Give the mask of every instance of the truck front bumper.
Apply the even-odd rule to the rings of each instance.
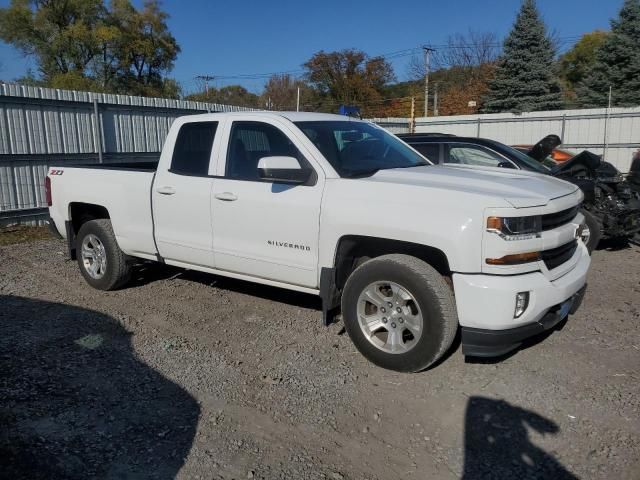
[[[590,265],[590,258],[584,245],[580,244],[575,254],[573,268],[564,275],[554,280],[549,279],[542,271],[519,275],[484,275],[454,274],[453,279],[459,322],[461,327],[463,354],[473,356],[498,356],[516,348],[527,338],[551,329],[580,306],[585,290],[588,269]],[[529,292],[529,301],[524,313],[517,318],[514,317],[516,296],[520,292]]]
[[[526,339],[552,329],[570,314],[574,313],[580,306],[586,290],[586,285],[566,301],[553,307],[538,321],[515,328],[502,330],[492,330],[469,327],[461,327],[461,334],[463,354],[468,356],[487,357],[500,356],[519,347]]]

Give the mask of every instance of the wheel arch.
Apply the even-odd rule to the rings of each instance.
[[[345,235],[339,239],[334,256],[334,266],[336,273],[336,286],[341,289],[344,285],[349,275],[363,260],[389,254],[406,254],[421,259],[431,266],[442,275],[446,277],[450,276],[451,272],[446,254],[440,249],[426,245],[394,239],[356,235]]]
[[[320,274],[320,294],[323,306],[323,322],[326,326],[331,323],[340,305],[342,291],[347,279],[353,270],[365,260],[389,254],[406,254],[423,260],[446,278],[450,278],[451,274],[448,258],[442,250],[430,246],[388,238],[357,235],[344,235],[338,239],[331,267],[322,267]]]
[[[70,202],[68,209],[68,216],[69,220],[65,222],[69,255],[74,261],[77,257],[75,243],[76,237],[83,224],[91,220],[100,219],[111,219],[107,208],[101,205],[82,202]]]

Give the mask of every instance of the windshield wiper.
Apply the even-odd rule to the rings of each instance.
[[[428,163],[422,163],[420,164],[412,165],[398,166],[394,167],[390,167],[389,169],[393,169],[410,168],[418,167],[423,166],[432,166],[432,164]]]
[[[410,168],[424,166],[429,166],[432,164],[426,163],[414,165],[395,166],[383,167],[378,167],[370,169],[354,170],[356,171],[347,172],[342,175],[342,177],[347,178],[360,178],[372,176],[376,173],[381,170],[390,170],[397,169]]]
[[[368,177],[372,176],[382,169],[380,168],[374,168],[372,169],[366,169],[353,171],[342,174],[342,177],[347,178],[359,178]]]

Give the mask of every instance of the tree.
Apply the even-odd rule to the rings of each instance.
[[[171,71],[180,49],[176,40],[169,31],[166,22],[168,15],[161,10],[157,0],[146,0],[141,11],[136,10],[131,4],[129,0],[112,0],[111,23],[118,31],[114,47],[118,77],[122,89],[134,95],[154,96],[167,93],[178,94],[175,90],[175,81],[171,84],[163,81],[163,75]]]
[[[524,0],[518,14],[513,28],[504,43],[502,56],[498,63],[494,78],[490,83],[489,90],[483,102],[482,111],[489,113],[509,111],[534,111],[559,109],[562,105],[562,97],[560,85],[554,71],[555,50],[538,11],[534,0]]]
[[[489,87],[489,83],[494,76],[495,68],[494,64],[485,64],[474,68],[472,75],[465,75],[465,82],[451,82],[449,86],[441,93],[438,109],[440,115],[460,115],[477,113],[479,108],[478,106],[482,98],[487,94]],[[454,71],[459,67],[455,67],[450,70]]]
[[[381,92],[383,87],[395,78],[391,65],[381,57],[370,57],[362,51],[348,49],[343,51],[329,52],[320,51],[304,64],[307,80],[314,89],[317,97],[316,101],[318,109],[328,111],[335,111],[340,104],[360,106],[366,115],[367,109],[374,106],[382,100]]]
[[[51,87],[146,95],[161,95],[178,97],[178,83],[163,77],[171,70],[180,48],[166,26],[167,14],[162,11],[157,0],[147,0],[140,11],[135,9],[128,0],[112,0],[110,10],[105,5],[103,0],[12,0],[9,7],[0,9],[0,39],[14,46],[24,54],[35,58],[42,83]]]
[[[301,107],[304,106],[304,101],[310,98],[309,88],[303,80],[294,79],[291,75],[285,74],[277,74],[270,77],[264,88],[262,95],[262,103],[272,110],[295,110],[296,106],[298,89],[299,87],[301,94]]]
[[[585,107],[601,107],[607,105],[608,100],[609,86],[612,90],[612,103],[617,106],[635,106],[640,105],[640,0],[625,0],[618,18],[611,21],[611,31],[597,51],[595,63],[577,90],[579,100]]]
[[[265,107],[261,103],[259,96],[250,92],[245,88],[239,85],[229,85],[219,89],[212,87],[208,87],[208,92],[203,92],[189,95],[184,98],[189,100],[248,107],[253,108]]]
[[[500,46],[495,34],[488,32],[478,32],[470,30],[465,34],[456,34],[448,37],[446,45],[436,48],[432,55],[430,81],[432,85],[431,92],[435,91],[436,83],[440,91],[438,110],[440,115],[453,115],[477,113],[478,107],[469,107],[469,101],[474,101],[478,104],[487,91],[489,82],[494,76],[496,62],[500,52]],[[421,113],[424,109],[424,86],[425,64],[424,60],[421,56],[412,58],[409,68],[410,75],[416,79],[417,96],[420,100],[417,109]],[[430,98],[430,105],[435,109],[435,98]]]
[[[584,81],[589,71],[596,62],[596,53],[607,38],[608,32],[598,30],[584,34],[578,42],[568,51],[559,58],[559,75],[569,91],[574,91],[577,85]]]
[[[0,39],[14,46],[25,54],[36,58],[39,70],[45,82],[52,85],[58,82],[64,83],[83,76],[85,70],[97,53],[97,45],[95,37],[95,31],[105,14],[105,10],[102,0],[69,0],[62,2],[42,0],[12,0],[10,6],[0,10]]]

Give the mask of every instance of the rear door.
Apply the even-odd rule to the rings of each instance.
[[[294,129],[283,123],[272,121],[249,121],[235,120],[228,125],[226,161],[221,158],[218,174],[214,184],[212,206],[215,233],[214,238],[215,263],[217,269],[256,276],[312,288],[317,288],[317,280],[319,220],[324,175],[318,166],[309,161],[310,156]],[[257,167],[259,159],[268,156],[293,156],[304,166],[314,169],[314,180],[306,185],[293,185],[260,180]]]
[[[158,169],[152,190],[155,237],[159,253],[165,260],[209,267],[214,267],[211,201],[211,192],[214,179],[209,175],[209,170],[214,164],[214,153],[219,144],[219,122],[215,121],[185,122],[178,131],[169,169]]]

